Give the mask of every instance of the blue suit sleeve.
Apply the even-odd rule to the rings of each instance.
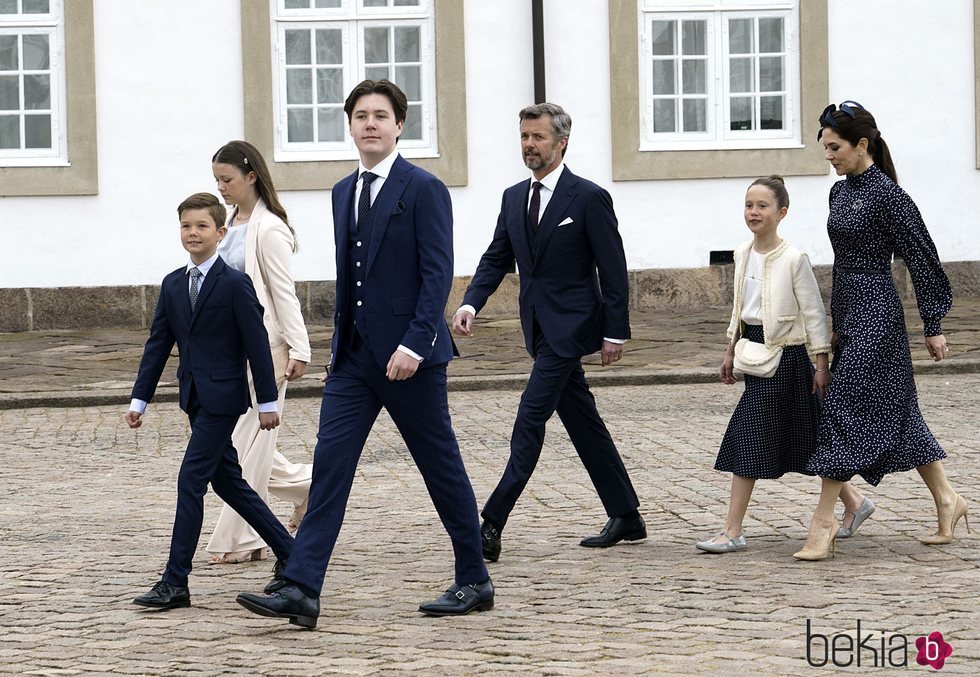
[[[499,286],[505,276],[512,268],[515,258],[513,247],[505,224],[506,202],[506,193],[502,201],[501,208],[494,234],[490,244],[481,259],[471,282],[466,291],[461,305],[471,305],[479,312]]]
[[[159,381],[176,341],[167,314],[167,284],[162,284],[148,339],[145,345],[134,387],[130,398],[151,402]]]
[[[439,326],[445,324],[444,311],[452,285],[453,267],[453,218],[451,200],[448,190],[442,182],[433,178],[427,181],[420,189],[414,216],[416,224],[416,242],[420,281],[420,288],[414,316],[407,328],[400,344],[427,360],[432,353]]]
[[[233,307],[238,330],[241,336],[251,371],[257,399],[256,405],[261,402],[272,402],[277,400],[278,393],[267,332],[263,322],[263,309],[257,298],[251,279],[247,276],[243,276],[242,281],[233,295]]]
[[[629,290],[628,275],[623,244],[620,235],[611,197],[603,188],[598,188],[589,198],[586,208],[586,230],[596,263],[603,303],[603,335],[611,338],[626,339],[631,338],[628,313]]]

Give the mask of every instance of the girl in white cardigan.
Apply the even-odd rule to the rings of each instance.
[[[287,383],[303,376],[311,359],[311,347],[291,271],[291,258],[296,249],[295,233],[279,200],[265,161],[254,145],[244,141],[231,141],[216,152],[212,160],[212,167],[219,191],[226,204],[234,206],[228,222],[228,233],[217,251],[228,265],[249,274],[264,312],[264,322],[269,338],[277,380],[279,413],[283,412]],[[287,530],[294,532],[305,514],[313,465],[292,463],[276,450],[279,429],[259,431],[257,410],[252,408],[241,417],[232,435],[232,441],[238,453],[243,476],[252,488],[267,502],[270,493],[293,504],[293,512],[287,523]],[[211,564],[228,564],[266,558],[266,545],[254,530],[235,512],[225,504],[206,549],[212,554]]]
[[[746,192],[743,217],[754,238],[735,250],[734,302],[728,334],[730,341],[720,369],[721,382],[731,385],[737,381],[734,367],[736,343],[740,337],[765,346],[771,356],[780,353],[779,366],[770,377],[745,375],[745,390],[731,418],[714,469],[733,473],[728,515],[724,528],[716,537],[696,543],[698,549],[713,553],[733,552],[748,547],[741,527],[756,479],[781,477],[786,472],[804,473],[815,444],[820,403],[817,394],[824,396],[831,377],[828,365],[831,342],[823,302],[807,256],[781,239],[776,230],[788,211],[789,196],[781,176],[755,179]],[[815,358],[817,365],[815,372],[810,356]]]

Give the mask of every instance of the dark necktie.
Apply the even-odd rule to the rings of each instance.
[[[189,294],[191,309],[194,310],[197,302],[199,291],[198,287],[200,278],[202,273],[197,267],[192,267],[189,272],[190,277]]]
[[[532,191],[529,203],[528,214],[528,220],[533,234],[537,234],[539,222],[540,203],[541,201],[540,194],[540,190],[542,186],[542,182],[536,181],[532,183]]]
[[[362,184],[361,192],[359,197],[357,211],[357,230],[360,231],[362,222],[370,208],[371,200],[371,184],[378,176],[372,172],[366,171],[361,174]]]

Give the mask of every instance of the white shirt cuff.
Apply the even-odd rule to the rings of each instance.
[[[140,414],[144,414],[147,406],[147,402],[139,399],[133,398],[129,407],[129,411],[134,411]]]
[[[617,339],[604,337],[604,339],[603,340],[611,343],[618,344],[624,344],[628,341],[625,339]]]
[[[259,403],[258,408],[259,413],[277,413],[277,401],[271,401],[273,402]]]
[[[397,350],[406,354],[410,356],[420,362],[424,360],[422,357],[410,349],[402,345],[397,346]]]
[[[466,311],[476,316],[476,310],[473,306],[466,304],[468,305],[463,305],[457,310],[456,314],[462,311]]]

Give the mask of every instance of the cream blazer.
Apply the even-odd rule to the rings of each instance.
[[[785,242],[766,255],[763,266],[762,302],[763,329],[767,348],[780,348],[792,345],[806,345],[810,356],[830,352],[831,339],[826,315],[820,292],[807,255]],[[733,341],[741,336],[741,316],[743,301],[745,271],[752,240],[738,247],[734,253],[735,263],[734,296],[733,310],[727,336]]]
[[[247,227],[245,246],[245,271],[252,279],[258,299],[264,309],[264,321],[274,358],[277,376],[284,373],[286,353],[283,347],[288,347],[288,358],[310,363],[311,359],[311,347],[299,300],[296,295],[295,284],[291,271],[294,237],[288,226],[270,210],[260,197],[253,208]]]

